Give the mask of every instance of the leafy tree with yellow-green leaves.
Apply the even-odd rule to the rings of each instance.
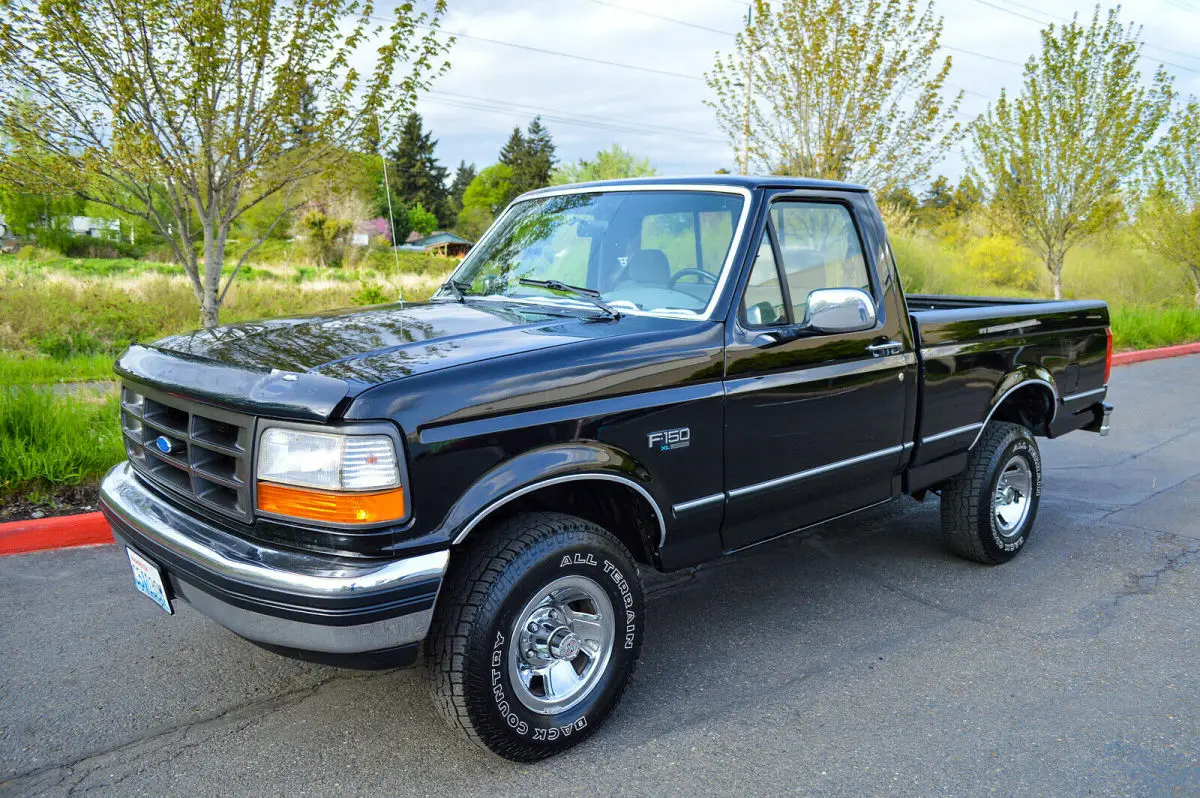
[[[1186,270],[1195,287],[1194,306],[1200,309],[1200,102],[1194,99],[1177,109],[1170,127],[1151,152],[1148,162],[1146,191],[1138,213],[1137,230],[1147,245],[1162,258]]]
[[[943,21],[934,15],[932,1],[921,6],[916,0],[780,0],[753,0],[751,20],[737,36],[734,53],[719,54],[706,80],[714,95],[707,103],[715,110],[718,123],[740,155],[741,172],[764,170],[769,173],[860,182],[883,192],[923,180],[962,135],[954,119],[962,95],[944,96],[951,58],[937,58]]]
[[[220,288],[229,231],[248,211],[283,194],[274,222],[257,225],[263,238],[300,204],[293,187],[308,178],[339,166],[339,155],[360,147],[367,125],[381,148],[391,143],[396,121],[411,109],[417,95],[442,68],[447,44],[437,35],[446,2],[435,0],[430,11],[415,12],[411,3],[400,3],[389,22],[375,17],[372,4],[348,0],[63,0],[0,0],[0,133],[10,142],[0,153],[0,180],[33,195],[56,189],[143,220],[165,239],[190,278],[204,327],[216,326],[222,301],[233,277]]]
[[[973,148],[969,172],[986,197],[984,206],[997,222],[1010,229],[1043,261],[1050,274],[1055,298],[1062,298],[1062,270],[1068,250],[1080,241],[1112,226],[1122,215],[1121,195],[1134,182],[1148,145],[1168,112],[1172,97],[1171,80],[1160,66],[1149,85],[1144,85],[1138,63],[1141,49],[1140,28],[1121,22],[1117,8],[1105,14],[1097,7],[1088,25],[1077,20],[1043,30],[1041,52],[1026,61],[1021,92],[1011,99],[1006,91],[971,127]]]

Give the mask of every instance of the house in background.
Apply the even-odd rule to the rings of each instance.
[[[470,250],[475,243],[451,232],[443,231],[435,231],[429,235],[423,237],[418,233],[411,233],[405,244],[397,247],[398,250],[420,252],[428,254],[436,254],[451,257],[464,257]]]
[[[82,216],[71,216],[71,232],[77,236],[85,236],[111,239],[120,237],[120,222],[114,219],[105,219]]]

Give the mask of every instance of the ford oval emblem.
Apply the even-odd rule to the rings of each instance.
[[[164,454],[169,454],[175,449],[175,443],[165,436],[160,436],[154,440],[155,447]]]

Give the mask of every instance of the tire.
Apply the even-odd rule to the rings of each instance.
[[[1040,454],[1032,433],[1023,426],[1005,422],[993,422],[987,426],[969,456],[966,469],[948,482],[941,495],[941,523],[944,536],[951,550],[965,559],[991,565],[1003,563],[1015,557],[1027,542],[1035,521],[1042,488],[1042,468]]]
[[[541,512],[518,515],[493,527],[452,562],[435,614],[426,656],[435,704],[448,723],[473,742],[498,755],[514,761],[535,761],[563,751],[592,735],[617,704],[634,671],[643,636],[643,592],[635,563],[627,550],[611,533],[588,521],[561,513]]]

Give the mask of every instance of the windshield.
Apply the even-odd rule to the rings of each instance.
[[[456,290],[444,289],[440,296],[508,298],[585,307],[589,303],[562,291],[520,283],[522,279],[555,282],[598,292],[598,298],[614,309],[692,315],[704,312],[720,280],[744,204],[742,195],[702,191],[613,191],[566,194],[526,200],[513,206],[482,244],[474,249],[453,277]]]

